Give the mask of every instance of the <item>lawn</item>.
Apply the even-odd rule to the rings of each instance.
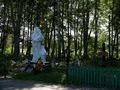
[[[57,84],[65,84],[66,80],[65,82],[65,75],[66,74],[62,73],[52,71],[50,72],[40,72],[36,74],[37,73],[32,73],[22,72],[18,72],[13,76],[15,79],[26,80],[30,80],[39,81],[44,83]]]

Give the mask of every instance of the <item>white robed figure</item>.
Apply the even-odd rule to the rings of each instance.
[[[42,34],[40,29],[38,29],[40,28],[36,26],[34,29],[33,33],[32,34],[32,53],[33,55],[32,62],[36,63],[40,57],[43,63],[44,65],[46,61],[46,51],[43,45],[41,45],[41,41],[42,42],[44,38]]]

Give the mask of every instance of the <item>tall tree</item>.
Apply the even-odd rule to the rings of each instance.
[[[16,25],[14,31],[14,59],[17,60],[18,60],[20,52],[20,48],[19,43],[20,39],[20,35],[21,23],[21,19],[22,13],[21,13],[23,8],[20,6],[23,6],[23,2],[18,0],[16,3],[16,8],[17,6],[16,11],[17,9],[17,14]]]
[[[55,10],[56,6],[56,0],[54,0],[53,4],[54,2],[53,6],[54,5],[53,9],[54,9],[53,19],[53,23],[52,24],[54,34],[53,41],[53,47],[52,51],[51,56],[54,56],[55,48],[56,44],[55,37],[56,33],[55,32],[55,23],[56,17],[55,19],[56,15],[56,8]]]
[[[115,0],[115,4],[114,15],[114,23],[115,21],[114,28],[115,26],[114,31],[116,35],[116,45],[115,43],[116,49],[116,58],[119,58],[119,35],[120,31],[119,33],[120,29],[120,25],[119,27],[120,21],[120,16],[119,18],[120,14],[119,11],[120,13],[120,5],[119,7],[120,1],[119,0]]]
[[[99,1],[97,0],[95,0],[95,16],[94,14],[95,22],[95,35],[94,48],[94,58],[95,58],[97,50],[97,48],[98,44],[97,46],[98,40],[98,13]]]
[[[114,50],[114,34],[113,36],[114,32],[114,0],[112,2],[112,19],[111,17],[112,21],[112,28],[111,35],[112,33],[111,37],[112,35],[111,39],[112,37],[111,41],[112,39],[111,45],[112,43],[112,48],[111,55],[113,58]]]
[[[83,27],[84,27],[84,41],[83,41],[83,44],[84,44],[84,57],[86,59],[88,58],[88,29],[89,29],[89,13],[90,13],[89,4],[90,4],[89,0],[86,1],[86,6],[85,6],[85,1],[83,0],[83,10],[85,10],[85,11],[83,11]],[[85,8],[85,7],[87,7]]]
[[[7,35],[5,28],[6,19],[7,15],[7,2],[8,1],[4,0],[3,5],[3,20],[2,24],[3,22],[2,31],[2,38],[1,42],[2,40],[1,47],[1,54],[4,54],[6,41],[6,33]]]

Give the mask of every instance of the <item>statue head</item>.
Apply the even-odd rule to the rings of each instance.
[[[43,41],[44,38],[39,27],[35,26],[34,29],[33,33],[32,34],[32,40],[35,41]]]
[[[34,29],[34,33],[38,34],[42,32],[41,31],[39,27],[37,26],[35,26]]]

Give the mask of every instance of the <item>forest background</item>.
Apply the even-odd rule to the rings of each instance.
[[[77,58],[84,61],[93,61],[98,59],[99,57],[98,53],[102,50],[102,44],[105,43],[105,48],[108,53],[107,59],[108,58],[113,59],[120,59],[120,4],[120,0],[0,0],[0,53],[1,57],[7,57],[7,56],[16,61],[17,61],[22,57],[26,57],[31,59],[32,56],[31,51],[31,35],[35,24],[39,25],[42,32],[44,36],[44,41],[42,42],[44,45],[46,49],[47,53],[47,58],[53,58],[50,60],[64,61],[66,57],[69,57],[73,62]],[[70,52],[68,53],[65,52]]]

